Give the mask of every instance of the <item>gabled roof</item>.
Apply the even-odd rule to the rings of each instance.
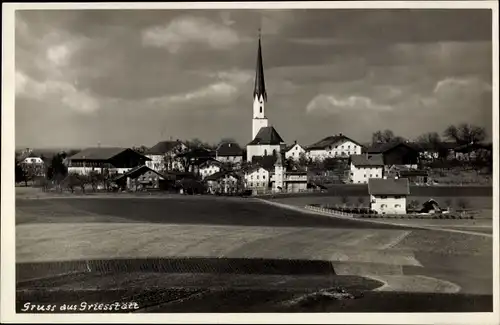
[[[277,156],[271,156],[253,156],[252,159],[252,164],[258,166],[262,167],[267,170],[273,170],[274,168],[274,164],[275,164],[277,160]]]
[[[383,155],[379,154],[364,154],[360,155],[351,155],[350,157],[351,161],[354,166],[383,166],[384,164],[383,159]]]
[[[123,152],[128,150],[133,151],[127,148],[109,147],[99,147],[97,148],[87,148],[83,150],[68,158],[70,160],[83,160],[81,159],[90,160],[108,160],[114,157]],[[140,154],[132,151],[138,155]]]
[[[409,195],[410,193],[409,184],[408,179],[404,178],[394,179],[380,179],[372,178],[368,180],[368,190],[370,195]]]
[[[269,171],[269,170],[259,165],[255,165],[251,166],[245,169],[245,173],[248,174],[250,174],[262,168],[263,169],[267,171]]]
[[[230,171],[222,170],[206,177],[204,180],[207,181],[214,181],[226,176],[232,176],[236,178],[240,178],[239,177],[235,172]]]
[[[216,152],[217,152],[217,156],[241,156],[243,155],[243,151],[239,144],[233,142],[229,142],[227,143],[223,143],[219,145]]]
[[[350,141],[360,146],[362,146],[361,144],[350,138],[342,134],[338,134],[340,135],[329,136],[307,147],[308,150],[321,150],[333,145],[342,141]]]
[[[217,160],[211,158],[207,158],[209,159],[205,161],[198,167],[203,168],[207,166],[216,165],[214,166],[222,167],[223,165],[223,163],[222,163]]]
[[[134,168],[123,174],[119,175],[116,179],[117,180],[124,178],[130,177],[131,178],[135,178],[143,174],[148,171],[150,171],[156,174],[165,180],[166,176],[144,165],[142,165]]]
[[[269,127],[262,127],[259,131],[255,137],[248,145],[279,145],[283,143],[284,141],[278,133],[272,126],[267,126]]]
[[[176,147],[183,144],[181,141],[177,140],[175,141],[163,141],[159,142],[154,146],[149,149],[144,153],[147,155],[162,155],[171,151]]]
[[[286,146],[284,151],[287,152],[294,148],[296,145],[300,147],[300,148],[304,148],[298,143],[293,143],[293,144]]]
[[[414,146],[408,143],[402,142],[390,142],[388,143],[380,143],[374,144],[370,147],[365,149],[364,152],[369,153],[384,153],[395,148],[399,146],[404,146],[412,150],[417,151],[419,151]]]

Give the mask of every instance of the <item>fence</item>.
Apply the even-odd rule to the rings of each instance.
[[[339,215],[345,217],[349,217],[353,218],[356,216],[353,214],[344,212],[328,208],[306,205],[305,208],[312,211],[325,213],[333,215]]]

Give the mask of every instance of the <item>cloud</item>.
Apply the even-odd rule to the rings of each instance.
[[[442,80],[438,81],[434,89],[434,93],[440,95],[445,95],[462,94],[462,96],[464,92],[470,93],[474,93],[478,94],[486,92],[491,92],[492,88],[490,84],[481,80],[477,78],[447,78]]]
[[[146,29],[142,34],[143,44],[147,46],[159,47],[163,47],[172,53],[176,53],[187,44],[194,43],[203,44],[217,50],[227,50],[239,44],[242,40],[236,31],[229,27],[230,24],[226,18],[225,24],[219,24],[207,18],[191,16],[183,16],[175,19],[166,25],[162,26],[156,26]]]
[[[351,96],[343,98],[337,97],[334,95],[326,95],[322,94],[315,97],[310,101],[306,108],[307,113],[329,113],[331,114],[349,111],[358,111],[360,114],[363,111],[388,111],[392,109],[391,106],[376,104],[369,98],[361,96]]]
[[[68,108],[76,112],[83,113],[91,113],[99,109],[100,106],[98,101],[85,91],[82,91],[78,89],[72,84],[60,81],[48,80],[42,82],[32,79],[21,71],[17,71],[15,83],[16,85],[16,96],[38,100],[47,104],[54,103],[62,103],[64,107]]]
[[[148,99],[148,103],[152,105],[162,104],[185,104],[180,107],[186,107],[186,105],[190,105],[193,107],[199,105],[206,105],[211,106],[215,103],[224,103],[233,99],[238,92],[238,89],[234,86],[225,82],[217,82],[190,92],[169,96],[165,96]]]

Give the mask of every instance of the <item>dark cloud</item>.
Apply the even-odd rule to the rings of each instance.
[[[234,137],[243,144],[250,141],[253,74],[256,58],[257,28],[262,27],[265,72],[269,98],[265,114],[288,142],[295,140],[310,143],[329,134],[342,132],[365,142],[374,130],[390,128],[401,135],[411,137],[427,131],[442,131],[448,124],[468,121],[484,126],[491,134],[491,11],[485,10],[376,10],[74,10],[18,11],[16,15],[16,143],[25,146],[83,146],[101,143],[105,145],[151,145],[163,138],[201,138],[214,142],[224,137]]]

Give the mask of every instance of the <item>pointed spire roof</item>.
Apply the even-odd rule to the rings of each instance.
[[[255,97],[256,96],[260,97],[262,95],[263,99],[267,102],[267,95],[265,87],[264,74],[262,55],[260,29],[259,31],[259,41],[258,45],[257,62],[256,68],[255,83],[253,95]]]

